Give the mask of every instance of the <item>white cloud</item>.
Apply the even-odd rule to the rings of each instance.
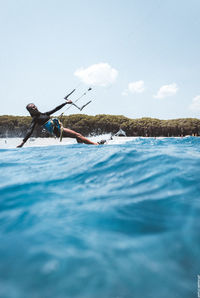
[[[90,66],[87,68],[81,68],[75,71],[74,75],[78,77],[82,82],[88,85],[102,86],[105,87],[114,83],[118,75],[118,71],[110,66],[108,63],[99,63]]]
[[[171,83],[173,84],[165,85],[161,87],[160,88],[157,93],[154,97],[157,98],[163,98],[175,95],[177,93],[178,89],[178,88],[177,84],[173,83]]]
[[[128,90],[132,93],[140,93],[144,92],[145,88],[144,87],[144,81],[140,80],[141,81],[132,82],[128,84]]]
[[[200,95],[199,95],[195,97],[194,97],[190,106],[189,105],[190,110],[194,111],[195,112],[200,112]]]
[[[127,96],[128,94],[128,90],[126,89],[121,93],[123,97],[124,96]]]

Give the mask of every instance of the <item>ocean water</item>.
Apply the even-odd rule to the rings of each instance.
[[[109,145],[99,146],[91,146],[79,144],[70,144],[50,146],[26,147],[19,149],[9,148],[0,149],[0,298],[66,298],[70,297],[91,298],[167,298],[172,297],[183,298],[198,297],[197,276],[200,271],[200,137],[154,139],[150,138],[134,138],[119,142],[112,141]]]

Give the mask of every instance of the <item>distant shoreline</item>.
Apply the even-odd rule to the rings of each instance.
[[[125,131],[127,136],[134,137],[134,136],[147,137],[173,137],[196,136],[200,136],[200,119],[194,118],[184,118],[167,120],[163,120],[152,118],[146,118],[133,119],[120,115],[105,115],[105,114],[93,116],[82,114],[72,114],[74,115],[64,116],[60,119],[64,126],[81,133],[82,134],[88,136],[100,135],[109,133],[113,135],[121,128]],[[31,116],[18,116],[4,115],[0,117],[0,138],[20,137],[24,137],[29,127],[31,120]],[[43,131],[41,127],[36,127],[32,137],[49,137],[48,133]]]

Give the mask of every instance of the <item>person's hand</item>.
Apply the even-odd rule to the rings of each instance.
[[[71,100],[67,100],[67,104],[72,104],[72,101]]]

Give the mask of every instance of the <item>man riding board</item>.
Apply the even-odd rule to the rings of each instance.
[[[103,141],[97,143],[93,142],[86,138],[82,135],[70,129],[66,128],[63,127],[61,122],[56,118],[51,119],[50,115],[51,115],[59,110],[67,104],[72,104],[72,100],[67,100],[66,102],[47,112],[43,113],[39,111],[35,104],[31,103],[26,106],[26,108],[30,114],[32,118],[32,121],[27,133],[21,144],[17,146],[18,148],[23,146],[28,139],[29,139],[33,132],[36,125],[40,125],[41,126],[50,133],[50,134],[62,139],[62,137],[76,138],[76,139],[78,143],[82,143],[96,145],[102,144],[105,142]]]

